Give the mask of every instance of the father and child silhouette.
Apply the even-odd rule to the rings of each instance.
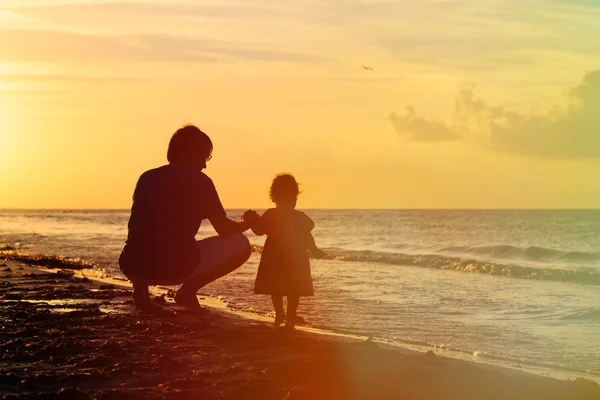
[[[257,235],[267,235],[256,278],[254,294],[270,294],[276,313],[275,324],[278,328],[285,321],[285,329],[294,329],[294,324],[304,322],[296,313],[300,296],[313,296],[313,283],[310,269],[309,252],[318,259],[325,254],[317,247],[311,232],[315,224],[307,215],[295,209],[300,190],[295,178],[289,174],[279,174],[273,180],[269,194],[276,207],[266,210],[262,216],[252,210],[245,211],[240,221],[234,221],[227,216],[212,180],[202,172],[212,157],[213,145],[209,137],[194,125],[186,125],[175,132],[171,138],[167,153],[168,164],[145,172],[139,178],[134,192],[126,242],[119,258],[120,269],[134,285],[133,297],[136,308],[154,314],[161,314],[165,311],[150,300],[148,287],[152,285],[181,285],[175,296],[175,303],[194,311],[201,310],[196,294],[199,289],[241,267],[250,258],[251,246],[243,233],[250,228]],[[218,235],[197,241],[195,237],[203,219],[208,219]],[[287,316],[283,306],[283,296],[287,296]]]

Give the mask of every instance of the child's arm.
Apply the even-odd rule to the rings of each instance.
[[[306,241],[307,250],[313,255],[317,258],[323,258],[326,254],[321,250],[317,246],[314,238],[311,232],[315,225],[314,221],[304,213],[300,213],[303,215],[303,225],[307,232]]]
[[[259,221],[252,226],[251,225],[251,229],[254,234],[258,236],[264,235],[266,233],[260,223],[260,220],[257,220]]]
[[[309,231],[308,236],[307,249],[317,258],[323,258],[326,254],[326,253],[319,249],[316,244],[313,236]]]

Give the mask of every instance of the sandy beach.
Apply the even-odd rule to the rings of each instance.
[[[62,263],[37,267],[35,260],[0,260],[1,338],[0,392],[4,399],[119,399],[123,398],[154,399],[182,398],[281,399],[600,399],[600,385],[586,379],[560,380],[519,372],[512,372],[436,355],[433,351],[422,353],[393,350],[373,341],[339,337],[300,330],[293,333],[276,332],[266,320],[244,318],[222,309],[208,307],[199,315],[193,315],[175,306],[168,295],[154,298],[172,312],[170,316],[156,317],[134,311],[130,288],[87,278]]]

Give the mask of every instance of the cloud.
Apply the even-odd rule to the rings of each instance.
[[[174,78],[166,76],[160,77],[153,76],[125,75],[107,75],[109,74],[99,75],[69,74],[45,74],[33,73],[29,74],[23,73],[0,73],[0,81],[15,83],[46,83],[55,84],[78,83],[116,83],[143,83],[174,80]]]
[[[214,40],[203,38],[157,34],[148,34],[117,36],[99,35],[54,30],[29,29],[0,29],[0,61],[65,62],[90,61],[157,61],[202,62],[218,61],[224,58],[232,58],[241,60],[273,62],[306,62],[326,59],[319,55],[275,49],[265,49],[258,45]]]
[[[374,54],[367,50],[383,51],[394,60],[455,73],[483,74],[501,71],[513,74],[515,69],[532,70],[547,69],[548,64],[576,62],[580,65],[588,59],[599,57],[600,51],[593,38],[600,34],[598,19],[600,8],[582,10],[564,6],[567,0],[553,0],[540,10],[539,4],[513,0],[498,2],[479,2],[475,0],[408,0],[400,2],[382,1],[315,0],[311,1],[288,0],[267,6],[257,0],[206,2],[183,0],[0,0],[0,10],[7,9],[29,22],[13,20],[10,27],[67,28],[80,33],[92,32],[126,36],[150,34],[214,35],[214,39],[243,43],[252,39],[253,46],[240,45],[223,49],[242,59],[305,61],[317,58],[312,53],[318,52],[325,57],[334,54],[340,59],[358,54]],[[182,49],[177,45],[173,51],[161,49],[161,56],[196,60],[196,50]],[[591,3],[598,0],[573,0],[582,3]],[[0,26],[7,23],[0,18]]]
[[[10,5],[4,6],[28,15],[66,21],[75,16],[84,17],[91,14],[107,16],[112,15],[116,16],[124,14],[138,18],[147,14],[164,16],[206,17],[214,18],[233,19],[266,18],[283,16],[287,13],[275,4],[269,7],[263,5],[221,4],[199,4],[194,2],[170,1],[159,2],[153,1],[81,1],[77,3],[53,2],[41,2],[25,3],[21,0]]]
[[[600,6],[600,5],[597,0],[552,0],[556,3],[567,6],[580,7],[587,7],[592,8]]]
[[[137,42],[139,48],[144,48],[161,51],[174,51],[187,54],[201,54],[211,56],[226,56],[241,59],[255,61],[286,62],[308,62],[312,61],[325,60],[326,58],[322,56],[314,54],[281,50],[274,50],[262,48],[256,45],[239,43],[231,43],[209,39],[204,39],[155,34],[156,35],[143,35],[133,36],[129,38]]]
[[[564,106],[555,107],[543,113],[532,113],[526,114],[509,110],[502,106],[494,106],[476,97],[472,87],[468,86],[462,88],[456,101],[453,118],[448,122],[429,120],[419,116],[411,106],[405,115],[390,114],[388,118],[398,133],[414,141],[431,142],[458,140],[484,147],[493,151],[530,156],[553,157],[600,157],[600,70],[587,73],[581,83],[567,92]]]
[[[398,115],[392,112],[388,118],[398,133],[405,135],[416,141],[425,142],[447,141],[456,140],[460,138],[455,131],[442,122],[433,120],[428,120],[424,118],[417,116],[413,106],[408,106],[404,115]]]
[[[516,68],[533,70],[546,69],[549,63],[566,63],[569,59],[577,57],[579,63],[598,57],[600,49],[591,38],[600,35],[600,26],[596,22],[600,14],[600,7],[586,9],[566,7],[561,5],[548,4],[541,11],[538,4],[506,0],[501,2],[480,2],[468,1],[443,5],[429,3],[407,6],[403,3],[399,6],[407,9],[402,12],[391,8],[387,11],[388,18],[402,19],[402,23],[395,20],[392,28],[385,16],[380,16],[379,27],[370,30],[369,37],[371,43],[386,51],[390,56],[414,63],[432,66],[440,70],[464,73],[480,73],[505,71],[512,74]],[[576,0],[581,4],[587,0]],[[414,17],[408,20],[407,15]]]

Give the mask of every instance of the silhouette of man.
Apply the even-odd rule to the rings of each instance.
[[[132,281],[134,287],[133,296],[136,308],[153,313],[160,312],[161,308],[150,301],[148,285],[173,285],[183,283],[175,297],[176,303],[189,309],[196,310],[200,309],[196,294],[201,287],[237,269],[248,260],[251,250],[248,240],[242,233],[250,227],[247,221],[258,216],[253,210],[247,210],[242,221],[235,221],[227,217],[212,180],[202,172],[212,155],[213,145],[209,137],[196,126],[186,125],[175,132],[170,141],[167,154],[168,164],[145,172],[140,176],[135,189],[128,227],[128,237],[119,259],[120,270]],[[197,242],[195,236],[203,220],[208,218],[218,235]]]

